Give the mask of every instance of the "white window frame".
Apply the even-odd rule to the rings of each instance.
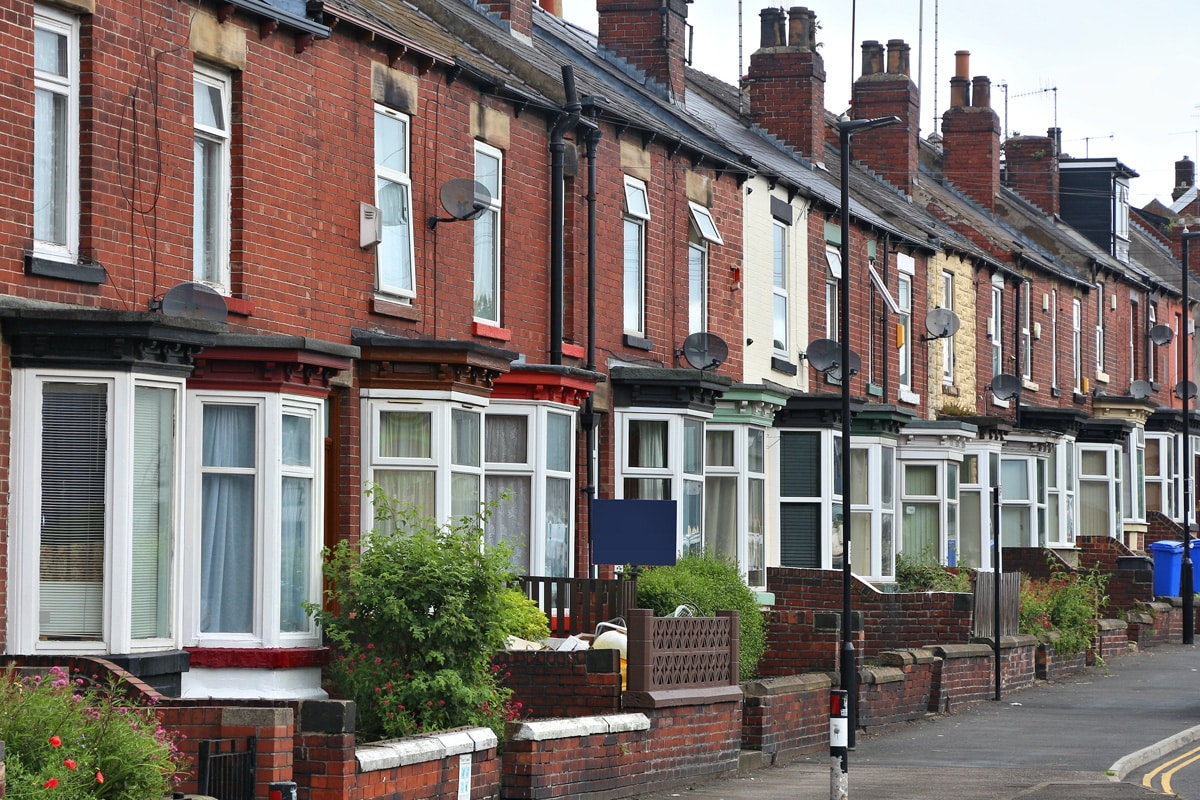
[[[1051,340],[1050,344],[1051,380],[1051,390],[1059,390],[1058,377],[1058,296],[1057,289],[1051,289],[1050,294],[1050,328]]]
[[[1081,300],[1077,297],[1072,299],[1072,354],[1073,376],[1073,391],[1078,394],[1083,392],[1082,337],[1082,313]]]
[[[1035,547],[1044,545],[1040,521],[1044,518],[1046,503],[1045,479],[1046,460],[1043,456],[1002,453],[1000,461],[1001,497],[1001,547]],[[1012,515],[1004,512],[1015,512],[1025,518],[1028,534],[1024,541],[1019,538],[1014,540],[1006,530],[1005,520]],[[1024,482],[1004,481],[1005,463],[1024,463]]]
[[[954,386],[956,361],[955,335],[942,338],[942,383],[946,386]],[[944,270],[941,275],[942,289],[942,307],[954,312],[954,273]]]
[[[38,70],[34,61],[34,95],[45,92],[65,99],[64,140],[56,147],[49,141],[51,161],[62,162],[61,187],[52,186],[50,193],[51,213],[60,204],[63,218],[62,241],[39,238],[37,220],[40,216],[37,204],[39,200],[37,156],[44,132],[38,131],[36,101],[33,123],[34,138],[33,193],[35,204],[33,209],[33,250],[36,255],[64,262],[76,262],[79,251],[80,188],[80,120],[80,23],[78,17],[38,4],[34,9],[34,29],[64,37],[66,50],[65,75]],[[56,183],[57,174],[50,182]],[[62,197],[54,197],[60,191]]]
[[[730,555],[736,559],[743,579],[754,588],[765,588],[766,456],[765,430],[759,426],[728,424],[708,424],[705,428],[705,501],[715,500],[712,480],[735,481],[735,491],[733,520],[734,552],[729,553],[714,547],[712,540],[712,518],[706,506],[703,542],[706,551]],[[732,438],[732,463],[718,464],[709,461],[708,437],[728,433]],[[753,451],[758,448],[757,460]]]
[[[708,243],[702,239],[698,241],[689,236],[688,253],[688,334],[707,331],[708,308],[707,298],[708,290]]]
[[[481,171],[481,165],[487,159],[495,160],[496,168],[495,186],[485,183],[491,196],[486,207],[474,221],[474,267],[473,298],[474,320],[499,327],[502,319],[502,219],[504,172],[504,154],[502,150],[477,140],[474,144],[475,176],[477,181],[486,176]],[[488,225],[491,230],[491,241],[486,240]],[[491,309],[485,306],[490,301]]]
[[[232,133],[232,81],[230,73],[200,62],[195,63],[193,88],[198,83],[217,90],[221,98],[226,124],[225,129],[205,126],[193,119],[195,141],[202,140],[218,148],[216,180],[209,200],[201,199],[198,189],[200,183],[200,163],[194,163],[193,178],[194,183],[193,228],[193,279],[211,286],[224,294],[230,293],[231,205],[232,182],[231,169]],[[203,263],[204,253],[197,240],[204,235],[204,213],[210,201],[218,207],[211,209],[211,223],[216,227],[211,256],[216,263]]]
[[[1179,517],[1177,486],[1178,482],[1178,459],[1177,442],[1181,439],[1168,433],[1148,432],[1145,437],[1146,443],[1154,441],[1158,454],[1157,459],[1146,458],[1146,483],[1157,486],[1160,500],[1157,505],[1152,505],[1147,491],[1147,511],[1156,511],[1177,522],[1181,521]]]
[[[574,435],[575,407],[531,401],[510,400],[491,403],[484,414],[484,492],[487,497],[487,478],[510,476],[528,479],[530,483],[529,538],[527,558],[528,574],[558,577],[572,577],[574,568],[574,524],[575,476],[574,472],[576,439]],[[495,462],[487,459],[487,421],[490,416],[523,417],[526,421],[526,460],[522,462]],[[550,481],[565,481],[567,488],[567,525],[564,535],[565,552],[562,556],[566,567],[562,575],[555,574],[548,566],[554,557],[550,540]],[[568,424],[567,447],[565,468],[553,468],[547,450],[551,418],[565,418]]]
[[[901,522],[896,538],[898,551],[904,553],[904,522],[909,516],[909,505],[915,504],[936,506],[938,510],[938,541],[935,552],[930,554],[940,564],[947,564],[951,553],[951,539],[956,548],[958,532],[956,527],[951,538],[950,519],[957,520],[960,487],[958,483],[958,463],[940,459],[926,459],[901,459],[898,463],[898,479],[901,489]],[[918,494],[912,491],[908,483],[909,469],[914,467],[933,467],[935,479],[933,494]],[[910,557],[919,559],[922,553],[905,553]],[[952,480],[956,491],[952,497],[949,490]]]
[[[1021,284],[1020,330],[1021,334],[1021,378],[1027,381],[1032,380],[1032,372],[1031,297],[1032,285],[1026,281]]]
[[[866,453],[867,477],[856,484],[865,487],[867,493],[865,498],[850,497],[851,520],[853,524],[851,546],[855,549],[855,533],[869,541],[870,563],[862,564],[861,552],[851,551],[851,567],[854,574],[872,580],[889,581],[895,578],[895,559],[900,535],[896,512],[898,493],[898,475],[901,465],[895,441],[880,438],[853,436],[851,440],[852,460],[855,453]],[[857,523],[862,516],[868,516],[869,523],[865,538]],[[852,464],[852,483],[855,482],[855,471]],[[891,472],[890,481],[887,475],[888,468]],[[830,551],[835,543],[829,542]],[[843,495],[836,495],[839,502]],[[834,567],[840,566],[840,562],[835,562]],[[840,538],[836,546],[841,547]]]
[[[323,526],[325,413],[322,400],[306,396],[265,392],[225,392],[209,390],[188,391],[188,462],[186,559],[197,568],[186,571],[185,643],[189,646],[206,647],[260,648],[317,646],[321,637],[311,619],[305,631],[287,632],[281,631],[282,483],[283,477],[305,477],[312,481],[307,597],[312,603],[321,601],[321,550],[323,543]],[[253,602],[251,632],[201,631],[202,500],[202,477],[209,468],[203,466],[204,409],[208,406],[241,406],[255,409],[255,465],[242,473],[255,475]],[[311,421],[311,467],[283,465],[283,416],[293,414]]]
[[[1096,284],[1096,311],[1097,315],[1095,326],[1095,370],[1098,377],[1105,374],[1105,364],[1106,360],[1105,347],[1106,338],[1105,321],[1105,284],[1101,281]]]
[[[1079,485],[1080,523],[1088,507],[1100,507],[1105,509],[1108,516],[1108,531],[1089,529],[1085,532],[1092,535],[1101,534],[1117,539],[1121,533],[1124,513],[1121,483],[1124,458],[1120,445],[1080,444],[1077,448],[1079,466],[1077,472]],[[1084,456],[1089,453],[1099,453],[1105,458],[1104,473],[1084,473]],[[1084,487],[1088,484],[1094,484],[1102,487],[1108,499],[1100,505],[1093,503],[1084,495]]]
[[[1047,520],[1046,543],[1048,547],[1071,548],[1075,544],[1077,521],[1076,498],[1075,443],[1072,438],[1064,437],[1053,445],[1053,449],[1046,461]],[[1058,535],[1052,538],[1050,528],[1051,524]]]
[[[772,220],[773,242],[773,276],[772,280],[773,324],[773,352],[777,356],[790,361],[789,284],[790,260],[789,233],[790,226],[778,220]]]
[[[897,378],[899,400],[908,403],[918,403],[920,399],[919,393],[914,391],[913,380],[913,352],[912,333],[913,329],[912,318],[915,284],[915,260],[910,254],[897,253],[898,289],[896,294],[898,336],[900,340],[897,348],[898,364]]]
[[[1140,426],[1135,426],[1126,438],[1122,448],[1122,454],[1124,474],[1128,475],[1130,479],[1122,481],[1124,521],[1138,524],[1146,522],[1145,461],[1145,429]]]
[[[1146,379],[1152,383],[1156,381],[1157,371],[1158,347],[1150,340],[1149,332],[1157,323],[1157,304],[1150,301],[1147,305],[1147,323],[1145,332],[1142,334],[1147,352],[1146,362],[1147,370]]]
[[[623,321],[625,333],[643,337],[645,330],[646,260],[648,223],[651,219],[647,186],[645,182],[625,174],[624,179],[624,240],[623,263]]]
[[[375,204],[380,208],[383,219],[383,239],[375,249],[376,271],[376,287],[379,292],[409,301],[415,297],[415,263],[414,242],[415,236],[411,176],[411,117],[376,103],[374,110],[376,123],[375,132]],[[379,121],[381,117],[401,125],[403,132],[401,145],[404,169],[396,169],[379,157]],[[384,202],[381,191],[388,184],[396,187],[403,200],[401,206],[391,210]],[[397,224],[388,225],[391,213],[398,214]],[[402,262],[398,265],[385,262],[391,258],[397,258]],[[388,229],[396,229],[399,239],[390,233]]]
[[[179,646],[179,557],[170,557],[167,619],[170,633],[166,638],[132,638],[133,479],[136,389],[143,386],[175,392],[173,438],[176,448],[171,462],[172,474],[169,546],[174,554],[179,552],[183,514],[181,499],[183,408],[185,389],[182,379],[142,376],[126,372],[114,373],[34,368],[12,370],[12,459],[22,467],[11,473],[10,579],[8,583],[9,652],[32,653],[116,654],[172,649]],[[42,386],[57,383],[104,386],[107,403],[107,432],[102,595],[101,632],[99,640],[41,641],[40,570],[42,411]]]
[[[780,462],[782,453],[788,447],[783,443],[788,436],[802,435],[806,437],[815,436],[819,455],[817,462],[821,465],[817,481],[817,493],[806,495],[784,495],[782,484],[779,489],[778,507],[772,510],[777,528],[778,562],[782,564],[785,508],[789,506],[816,508],[816,538],[819,562],[815,567],[826,570],[835,568],[834,556],[837,556],[836,564],[840,565],[842,548],[840,515],[843,497],[838,486],[842,476],[840,462],[841,435],[839,431],[825,428],[811,429],[788,429],[781,429],[772,449],[775,468],[781,485],[788,467]]]

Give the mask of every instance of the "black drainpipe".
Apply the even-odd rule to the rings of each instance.
[[[585,370],[596,371],[595,352],[596,234],[597,149],[602,133],[593,118],[600,112],[592,100],[589,104],[589,130],[585,139],[588,176],[587,197],[587,324],[586,357]],[[595,412],[594,391],[585,398],[581,421],[586,431],[586,444],[585,491],[587,498],[589,574],[597,578],[596,568],[592,565],[592,512],[593,502],[598,493],[595,465],[596,459],[598,418]]]
[[[577,98],[573,69],[571,65],[563,65],[562,73],[565,96],[564,116],[560,116],[551,131],[550,144],[552,173],[551,178],[552,200],[551,221],[550,318],[550,363],[560,366],[563,362],[562,346],[564,318],[564,232],[565,203],[564,170],[565,135],[574,129],[580,120],[581,106]]]

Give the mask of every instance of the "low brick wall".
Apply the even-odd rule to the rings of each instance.
[[[888,651],[880,654],[877,666],[864,667],[859,673],[858,708],[858,727],[865,729],[892,725],[920,718],[937,708],[933,705],[935,675],[940,672],[940,665],[932,652],[924,649]]]
[[[1089,654],[1089,663],[1094,663],[1127,654],[1129,650],[1129,634],[1128,625],[1124,620],[1110,619],[1096,620],[1097,631],[1093,650]]]
[[[827,674],[812,673],[799,675],[770,678],[748,682],[742,685],[744,697],[742,715],[742,749],[761,752],[764,763],[774,764],[795,756],[827,750],[829,746],[829,697],[832,681]]]
[[[1044,636],[1039,638],[1035,659],[1037,679],[1048,681],[1056,680],[1086,670],[1090,663],[1088,651],[1083,651],[1069,655],[1060,654],[1056,647],[1058,637],[1056,632],[1050,632]]]
[[[612,714],[621,711],[621,681],[619,652],[615,650],[589,650],[564,652],[546,650],[526,651],[509,651],[497,654],[493,661],[503,685],[514,692],[513,700],[521,703],[521,716],[525,718],[548,717],[569,717]]]
[[[1135,610],[1127,612],[1126,619],[1128,640],[1140,649],[1148,648],[1168,643],[1171,626],[1172,608],[1170,603],[1156,601],[1142,604]]]
[[[497,738],[490,728],[464,728],[366,745],[356,748],[357,771],[353,792],[337,796],[366,800],[445,800],[462,797],[461,781],[470,781],[469,797],[474,800],[498,797],[499,791],[500,763],[497,756]]]
[[[931,708],[946,712],[961,710],[968,705],[994,697],[994,667],[992,646],[983,644],[934,645],[928,649],[940,660],[931,695]]]

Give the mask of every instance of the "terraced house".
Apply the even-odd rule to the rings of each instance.
[[[517,570],[537,577],[612,573],[593,558],[593,500],[675,500],[675,551],[712,550],[736,558],[749,586],[769,592],[768,568],[840,568],[843,521],[853,520],[852,564],[863,581],[893,583],[898,553],[964,567],[993,568],[992,487],[999,486],[1002,545],[1074,549],[1079,536],[1107,536],[1138,550],[1154,519],[1184,523],[1183,412],[1174,388],[1195,371],[1180,356],[1196,310],[1182,305],[1180,230],[1196,207],[1193,170],[1170,207],[1128,208],[1132,168],[1114,159],[1075,159],[1062,152],[1060,132],[1001,140],[987,77],[971,76],[967,53],[958,54],[953,100],[936,135],[920,137],[918,95],[904,41],[866,42],[848,120],[897,116],[896,125],[857,133],[845,171],[811,9],[763,9],[760,40],[739,88],[689,69],[686,0],[599,0],[596,36],[563,22],[550,0],[238,0],[137,3],[47,0],[13,5],[0,42],[6,73],[0,159],[7,213],[0,223],[0,477],[0,642],[7,655],[103,655],[175,697],[318,698],[324,648],[302,604],[320,601],[320,549],[372,526],[371,484],[444,520],[498,500],[487,538],[513,544]],[[843,375],[813,357],[840,336],[841,292],[848,282],[856,372]],[[841,381],[853,396],[852,442],[845,446]]]

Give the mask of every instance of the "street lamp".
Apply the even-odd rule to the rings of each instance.
[[[1183,621],[1182,644],[1193,644],[1194,628],[1193,563],[1191,557],[1190,521],[1192,513],[1190,486],[1191,460],[1190,435],[1190,401],[1194,394],[1194,384],[1190,381],[1189,324],[1191,317],[1189,309],[1189,284],[1190,274],[1188,264],[1189,241],[1200,236],[1200,232],[1185,232],[1181,234],[1182,292],[1182,309],[1183,329],[1180,335],[1180,366],[1181,378],[1177,390],[1182,406],[1183,468],[1183,512],[1184,546],[1182,557],[1180,578]]]
[[[840,671],[840,688],[846,690],[849,707],[848,739],[850,748],[854,746],[857,715],[856,686],[856,660],[851,628],[851,587],[852,583],[851,560],[851,449],[850,445],[851,423],[850,369],[841,369],[841,387],[842,471],[842,536],[843,602],[841,626],[842,636]],[[849,191],[850,141],[854,133],[901,123],[896,116],[863,119],[840,119],[836,124],[839,134],[841,182],[840,213],[842,256],[841,282],[839,287],[840,309],[839,334],[841,350],[840,364],[849,366],[851,362],[850,273],[851,264]],[[844,771],[848,771],[848,763],[843,763]]]

